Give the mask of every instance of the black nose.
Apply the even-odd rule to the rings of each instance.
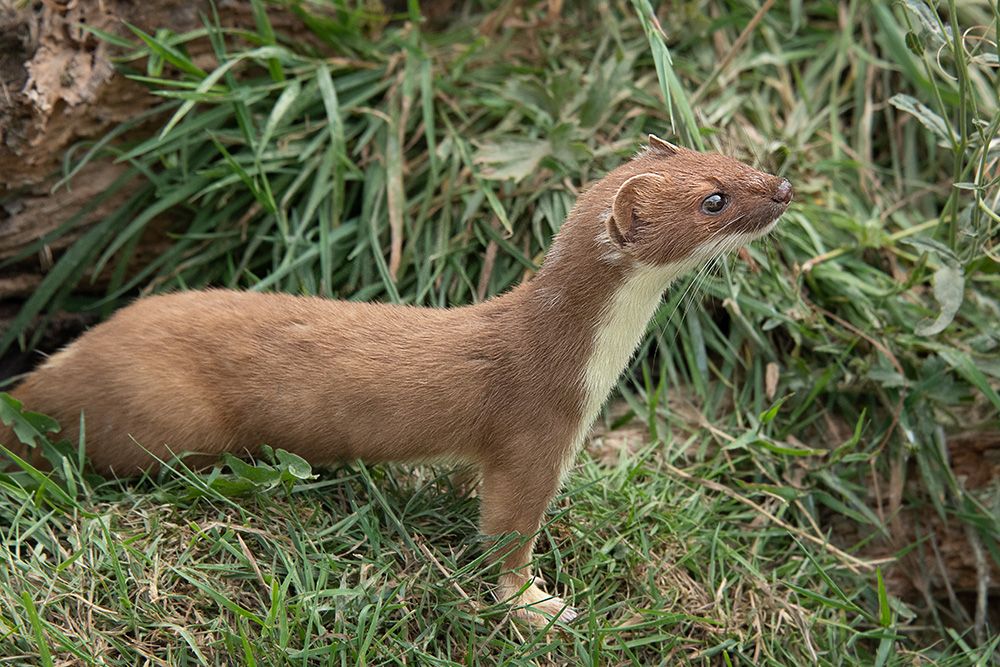
[[[773,196],[773,201],[783,204],[788,204],[792,200],[794,193],[793,187],[787,179],[781,179],[781,181]]]

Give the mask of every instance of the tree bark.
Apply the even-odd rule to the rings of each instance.
[[[146,87],[119,74],[113,60],[122,51],[87,30],[86,26],[137,41],[125,23],[152,34],[160,30],[184,33],[204,26],[204,17],[215,17],[209,0],[47,0],[33,2],[20,10],[0,3],[0,109],[0,264],[21,254],[46,235],[63,226],[128,169],[107,156],[90,162],[65,185],[54,187],[62,177],[65,163],[72,165],[92,143],[123,122],[133,119],[162,101]],[[20,307],[41,282],[54,260],[92,225],[120,206],[135,189],[122,188],[42,249],[0,268],[0,332],[4,331]],[[169,226],[169,218],[152,224],[134,256],[130,270],[136,271],[157,256],[170,243],[163,231]],[[224,27],[255,27],[250,2],[217,3],[219,22]],[[277,31],[294,37],[308,32],[296,16],[270,5],[267,12]],[[189,53],[203,68],[215,67],[215,57],[207,38],[187,43]],[[164,121],[153,117],[132,130],[124,139],[138,140],[151,135]],[[81,325],[55,328],[56,337],[42,348],[57,347],[79,332]],[[88,275],[78,289],[100,294],[107,286],[107,276],[99,276],[91,282]],[[0,378],[5,376],[0,362]]]

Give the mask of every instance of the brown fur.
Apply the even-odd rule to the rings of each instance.
[[[650,137],[651,148],[609,174],[579,198],[537,276],[504,295],[478,305],[445,310],[221,290],[172,294],[144,299],[124,309],[51,358],[12,392],[27,408],[52,415],[64,426],[62,436],[75,440],[80,412],[85,414],[87,451],[96,471],[131,476],[185,449],[201,453],[192,461],[210,465],[222,452],[257,453],[261,444],[285,449],[317,464],[359,458],[369,462],[449,459],[472,463],[481,469],[481,525],[484,536],[519,534],[527,538],[522,546],[506,550],[498,597],[567,619],[573,616],[561,600],[543,594],[527,573],[534,535],[590,420],[582,375],[595,346],[595,334],[617,290],[638,270],[689,260],[697,247],[731,234],[757,235],[778,217],[792,196],[786,180],[763,174],[727,157],[691,152]],[[733,201],[723,215],[709,216],[700,211],[702,199],[715,192],[727,193]],[[0,425],[0,443],[14,448],[11,432]],[[520,611],[533,621],[545,620],[530,610]]]

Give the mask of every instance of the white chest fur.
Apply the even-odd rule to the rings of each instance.
[[[638,266],[614,293],[602,313],[595,331],[592,352],[583,370],[582,381],[585,394],[581,421],[578,428],[576,445],[569,455],[574,456],[615,384],[641,341],[648,324],[660,303],[664,291],[669,284],[698,264],[697,259],[663,266],[650,267]]]

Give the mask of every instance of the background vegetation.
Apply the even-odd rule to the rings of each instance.
[[[581,188],[634,153],[650,132],[692,147],[723,150],[791,179],[797,198],[772,242],[749,249],[753,260],[713,266],[672,289],[614,403],[544,527],[538,568],[583,614],[572,626],[542,632],[507,621],[504,607],[488,605],[475,538],[476,505],[430,469],[352,467],[318,476],[287,458],[198,474],[180,468],[140,482],[107,482],[82,474],[75,453],[51,480],[30,469],[0,477],[0,651],[11,664],[493,664],[990,665],[1000,663],[996,577],[1000,556],[1000,481],[955,470],[958,459],[997,446],[1000,315],[996,250],[999,189],[997,3],[694,1],[653,9],[649,3],[455,3],[442,21],[424,21],[415,0],[397,14],[360,5],[302,0],[285,4],[310,25],[315,38],[295,44],[274,31],[259,1],[256,30],[221,30],[210,15],[196,33],[104,37],[122,46],[121,67],[162,94],[160,131],[139,143],[122,141],[128,127],[66,156],[66,183],[83,162],[112,154],[143,184],[133,197],[62,255],[0,345],[28,345],[26,324],[59,308],[112,310],[138,293],[213,285],[445,306],[485,299],[531,274]],[[159,215],[172,220],[173,247],[137,275],[124,269],[144,230]],[[94,303],[74,296],[73,285],[104,270],[114,271],[110,293]],[[211,40],[217,61],[199,64],[186,55],[191,40]],[[8,401],[4,419],[21,419]]]

